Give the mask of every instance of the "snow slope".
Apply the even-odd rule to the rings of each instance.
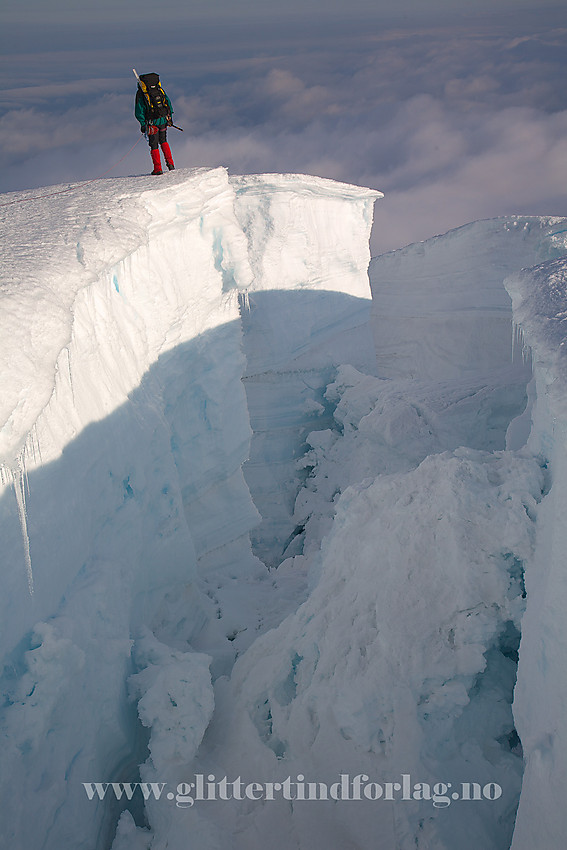
[[[565,693],[561,517],[565,488],[563,338],[566,220],[525,216],[480,222],[373,260],[368,280],[368,241],[377,192],[295,174],[229,178],[224,168],[149,177],[47,189],[48,200],[27,200],[32,193],[4,197],[2,228],[2,358],[0,642],[2,649],[2,845],[14,850],[75,848],[241,850],[396,850],[561,849],[566,828],[560,797],[567,763],[562,727]],[[186,802],[196,775],[258,783],[338,783],[342,775],[366,777],[378,799],[253,799]],[[82,782],[168,783],[161,799],[89,795]],[[482,799],[454,800],[461,783],[477,783]]]

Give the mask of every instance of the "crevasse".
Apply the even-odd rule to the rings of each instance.
[[[528,758],[513,847],[533,847],[540,779],[560,780],[561,734],[552,718],[560,715],[563,680],[557,655],[550,673],[539,663],[543,624],[562,638],[559,614],[549,621],[544,594],[561,592],[557,561],[539,585],[548,545],[558,546],[551,520],[561,506],[562,470],[557,428],[563,379],[542,328],[561,313],[563,244],[549,237],[559,220],[527,217],[481,222],[374,260],[367,275],[374,191],[296,174],[229,178],[224,168],[169,174],[159,186],[145,178],[100,182],[49,203],[23,202],[4,223],[1,315],[4,326],[0,521],[3,537],[0,637],[2,648],[3,832],[10,847],[143,848],[265,848],[412,848],[508,850],[522,784],[522,745]],[[396,782],[402,774],[421,786],[411,800],[362,802],[224,801],[180,810],[167,799],[196,774],[259,782],[298,777],[331,784],[342,774],[365,774],[372,783]],[[437,782],[502,786],[502,798],[436,807],[423,791]],[[163,799],[88,797],[83,782],[167,783]],[[552,292],[553,316],[528,307],[532,277],[507,282],[515,312],[502,281],[520,267],[541,262],[537,292]],[[562,817],[550,809],[546,827],[549,848],[560,847]],[[31,541],[35,592],[30,598],[22,534]],[[535,722],[534,685],[550,697],[550,711]],[[515,320],[534,354],[533,363],[513,346]],[[25,445],[28,488],[17,465]]]

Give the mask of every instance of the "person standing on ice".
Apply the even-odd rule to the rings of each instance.
[[[167,137],[167,127],[171,125],[173,110],[170,99],[161,86],[158,73],[149,73],[137,76],[138,82],[135,104],[135,116],[140,123],[142,133],[147,133],[153,165],[152,175],[162,175],[162,167],[159,146],[161,146],[167,167],[170,171],[175,168]]]

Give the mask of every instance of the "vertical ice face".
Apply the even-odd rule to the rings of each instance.
[[[513,341],[510,297],[502,283],[511,271],[527,267],[560,254],[563,246],[548,236],[558,225],[559,220],[541,217],[508,217],[471,223],[442,236],[383,255],[373,260],[371,267],[373,302],[373,323],[378,355],[379,374],[383,377],[429,379],[451,378],[476,372],[503,369],[509,364]],[[515,349],[516,360],[521,362],[521,350]]]
[[[244,475],[263,520],[251,534],[255,553],[272,568],[301,548],[303,534],[294,517],[295,498],[305,475],[298,464],[307,447],[305,439],[310,430],[324,427],[330,409],[323,394],[338,365],[345,362],[372,372],[376,367],[369,322],[370,298],[368,275],[370,233],[374,201],[381,193],[318,178],[295,175],[257,175],[230,179],[236,193],[236,214],[247,237],[255,284],[242,306],[243,349],[246,359],[244,382],[253,437]]]
[[[380,192],[311,176],[274,174],[230,178],[236,193],[236,215],[248,239],[250,257],[255,279],[254,288],[258,290],[302,289],[334,291],[364,298],[368,297],[369,240],[373,217],[373,201],[383,196]]]
[[[1,626],[4,704],[0,718],[2,733],[9,742],[1,771],[4,835],[16,846],[110,846],[119,811],[86,798],[80,781],[96,774],[110,779],[138,772],[148,753],[126,685],[129,675],[152,667],[141,651],[132,656],[132,643],[149,627],[162,647],[163,668],[201,671],[203,707],[212,703],[208,657],[190,650],[190,641],[219,645],[218,665],[230,664],[231,646],[217,622],[215,605],[198,582],[211,550],[220,551],[216,564],[230,563],[236,575],[257,570],[246,536],[258,518],[240,469],[248,454],[250,430],[241,378],[243,366],[237,292],[251,286],[247,240],[234,216],[234,196],[224,169],[175,175],[166,186],[150,191],[146,180],[107,181],[47,202],[32,202],[4,224],[5,243],[14,249],[3,253],[3,375],[1,459],[6,471],[0,509],[3,543]],[[38,786],[34,819],[17,803]],[[152,696],[157,719],[172,704]],[[192,723],[188,705],[178,717]],[[30,599],[32,558],[35,595]],[[150,717],[146,694],[144,722]]]
[[[527,446],[547,464],[550,488],[538,512],[538,530],[535,557],[526,574],[527,608],[523,622],[518,673],[514,704],[514,714],[524,750],[525,769],[512,850],[527,850],[535,845],[557,848],[564,846],[567,823],[562,790],[567,782],[567,741],[564,724],[567,707],[567,677],[565,665],[567,646],[567,628],[565,614],[567,599],[565,556],[567,545],[564,516],[567,505],[567,407],[565,350],[567,345],[565,314],[567,307],[567,260],[559,259],[549,261],[508,279],[506,284],[512,298],[515,315],[531,348],[534,367],[533,405],[531,411],[532,429]]]

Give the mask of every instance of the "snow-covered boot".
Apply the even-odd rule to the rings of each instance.
[[[169,170],[173,170],[175,168],[170,148],[168,141],[161,143],[161,147],[163,152],[167,167]]]
[[[159,148],[151,151],[151,156],[154,167],[154,170],[152,171],[152,175],[160,175],[163,173]]]

